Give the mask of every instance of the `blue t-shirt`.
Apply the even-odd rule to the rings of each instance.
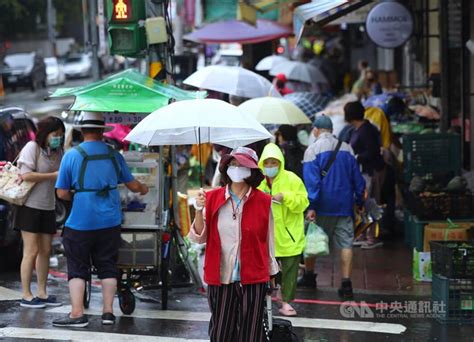
[[[74,195],[73,203],[71,212],[66,222],[66,227],[77,230],[95,230],[115,227],[121,224],[122,219],[120,194],[117,189],[109,190],[108,196],[101,196],[96,192],[79,192]],[[119,169],[119,175],[118,179],[113,163],[110,159],[102,160],[89,160],[87,164],[84,180],[84,188],[101,190],[107,187],[114,188],[120,183],[127,183],[133,181],[134,179],[121,153],[115,152],[115,157],[118,163]],[[71,190],[72,189],[79,189],[79,183],[80,171],[83,159],[82,155],[76,149],[72,149],[66,153],[62,160],[56,185],[57,189]],[[80,143],[80,147],[89,155],[108,154],[110,150],[105,143],[97,141]]]

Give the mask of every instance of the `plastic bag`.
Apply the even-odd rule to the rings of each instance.
[[[429,282],[432,281],[431,252],[420,252],[414,247],[413,254],[413,278],[417,281],[425,281]]]
[[[329,239],[327,235],[321,227],[317,225],[313,222],[309,222],[307,231],[306,236],[306,243],[304,251],[304,257],[317,256],[322,256],[329,255]]]

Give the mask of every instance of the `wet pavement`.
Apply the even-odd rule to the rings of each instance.
[[[341,303],[336,292],[338,281],[337,263],[330,258],[320,261],[318,267],[320,287],[316,291],[299,289],[294,306],[298,313],[297,317],[291,318],[295,334],[303,341],[474,341],[474,327],[469,325],[444,325],[431,318],[426,306],[430,306],[430,284],[417,284],[410,280],[411,264],[408,249],[396,242],[377,250],[367,251],[355,250],[355,272],[362,280],[355,280],[355,303]],[[60,308],[37,309],[26,309],[19,306],[18,299],[21,295],[18,272],[0,272],[0,341],[71,341],[101,341],[161,341],[208,340],[207,334],[209,315],[206,296],[191,287],[171,290],[168,311],[161,310],[159,289],[136,292],[137,306],[133,314],[129,316],[122,315],[116,301],[115,313],[118,317],[115,326],[102,326],[100,321],[101,309],[100,286],[93,286],[91,306],[88,311],[90,323],[86,329],[63,329],[52,327],[52,320],[68,313],[70,309],[66,281],[64,277],[64,259],[60,257],[60,267],[51,273],[49,281],[49,291],[66,304]],[[277,304],[273,303],[273,315],[278,316]],[[415,311],[404,310],[408,306],[415,307]],[[375,258],[381,262],[367,262]],[[392,285],[393,279],[398,280]],[[360,265],[371,266],[366,268]]]

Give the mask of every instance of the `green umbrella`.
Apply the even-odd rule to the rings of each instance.
[[[206,97],[206,92],[185,91],[177,87],[161,83],[134,70],[130,69],[111,76],[103,80],[84,86],[72,88],[61,88],[56,90],[50,97],[51,98],[75,96],[75,101],[70,110],[132,113],[141,113],[148,114],[168,104],[170,99],[181,100],[197,99]]]

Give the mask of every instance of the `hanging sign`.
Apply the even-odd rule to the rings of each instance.
[[[127,125],[132,125],[137,124],[146,116],[134,113],[104,113],[104,119],[106,123],[120,124]]]
[[[401,4],[397,2],[390,1],[377,4],[368,14],[366,22],[366,28],[368,35],[373,42],[380,47],[385,48],[395,48],[403,45],[411,36],[413,32],[413,17],[409,10]]]

